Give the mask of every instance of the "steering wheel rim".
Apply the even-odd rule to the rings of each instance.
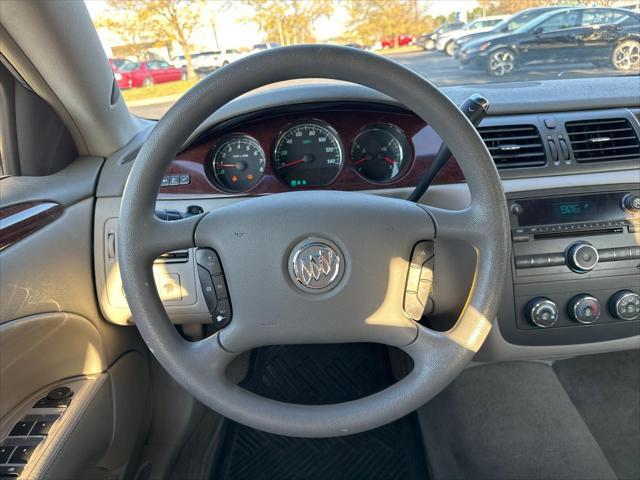
[[[455,105],[430,82],[387,58],[353,49],[331,46],[305,45],[268,50],[234,62],[203,79],[173,105],[151,132],[134,163],[123,194],[119,221],[118,254],[122,279],[134,320],[145,342],[164,368],[186,389],[210,408],[240,423],[272,433],[303,437],[328,437],[354,433],[381,426],[415,410],[443,389],[466,365],[485,340],[495,316],[508,264],[510,243],[507,207],[500,179],[490,155],[477,132]],[[472,198],[471,206],[459,211],[422,207],[405,201],[357,193],[316,191],[280,194],[244,201],[207,214],[171,222],[161,221],[154,215],[157,193],[164,171],[193,130],[213,112],[238,96],[265,85],[299,78],[325,78],[359,83],[386,94],[407,106],[436,130],[455,156],[467,180]],[[226,366],[242,351],[262,345],[281,343],[312,343],[374,341],[399,347],[414,359],[414,368],[406,377],[386,389],[358,400],[332,405],[292,405],[260,397],[233,384],[225,375]],[[193,246],[214,248],[221,254],[235,315],[230,326],[203,341],[185,342],[172,327],[154,285],[152,262],[160,253]],[[453,329],[443,333],[430,331],[402,315],[401,304],[410,246],[421,240],[466,239],[478,251],[475,276],[466,305]],[[293,245],[308,236],[322,236],[338,246],[349,269],[334,291],[315,295],[292,288],[285,264]],[[293,309],[313,305],[302,318],[288,311],[270,322],[255,316],[271,299],[257,290],[253,299],[240,301],[242,290],[258,281],[272,280],[272,285]],[[372,254],[392,257],[381,266],[365,265],[366,258],[357,254],[354,245],[365,237]],[[261,258],[260,269],[243,247],[269,248],[274,254]],[[265,219],[269,216],[297,220],[285,228],[270,229]],[[364,306],[347,304],[357,294],[366,294],[370,280],[374,293]],[[309,218],[295,212],[313,212],[319,204],[338,217],[309,213]],[[341,314],[344,304],[347,312],[366,317],[353,320]],[[334,315],[328,319],[317,314],[323,307]],[[247,274],[248,265],[258,270],[257,279]],[[386,275],[385,286],[369,278]],[[238,237],[251,243],[238,244]]]

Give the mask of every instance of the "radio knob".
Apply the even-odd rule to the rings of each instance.
[[[586,294],[580,294],[573,297],[569,302],[567,307],[567,311],[569,315],[573,320],[583,324],[590,324],[596,322],[600,315],[600,305],[598,300],[593,296]]]
[[[622,205],[623,209],[631,213],[640,212],[640,195],[633,194],[629,193],[624,196],[622,200]]]
[[[577,273],[586,273],[592,270],[597,264],[599,260],[598,250],[592,245],[586,242],[576,242],[567,249],[566,256],[567,265],[568,265],[570,269]]]
[[[612,315],[617,318],[623,320],[634,320],[640,318],[640,296],[628,290],[623,290],[614,294],[609,301],[609,307]]]
[[[559,313],[557,305],[551,300],[545,297],[536,297],[527,304],[525,308],[525,317],[534,325],[541,328],[548,328],[554,325],[558,318],[558,313]]]

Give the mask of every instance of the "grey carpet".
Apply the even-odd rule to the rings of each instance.
[[[444,391],[419,411],[426,450],[433,479],[481,479],[536,480],[548,479],[603,480],[617,478],[607,458],[551,368],[545,364],[528,362],[511,362],[467,369]]]
[[[580,357],[555,363],[553,369],[601,447],[615,472],[620,479],[640,479],[640,350],[629,351]]]

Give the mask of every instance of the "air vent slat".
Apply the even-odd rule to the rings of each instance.
[[[478,130],[491,154],[498,169],[509,168],[522,168],[546,165],[546,153],[537,127],[533,125],[510,125],[506,126],[480,127]]]
[[[572,147],[576,161],[580,163],[619,160],[635,159],[640,157],[640,143],[635,131],[629,121],[623,118],[608,119],[568,122],[565,125]]]

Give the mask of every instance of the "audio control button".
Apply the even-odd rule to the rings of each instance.
[[[635,320],[640,318],[640,296],[629,290],[623,290],[614,294],[609,301],[609,308],[612,315],[617,318],[623,320]]]
[[[527,304],[525,308],[525,314],[528,320],[534,325],[541,328],[548,328],[554,325],[558,318],[559,313],[557,305],[551,300],[545,297],[536,297]]]
[[[586,242],[576,242],[569,247],[566,254],[567,265],[568,265],[570,269],[577,273],[586,273],[592,270],[597,264],[599,260],[598,250],[590,244]]]
[[[623,197],[622,202],[622,208],[626,211],[631,213],[635,213],[640,212],[640,195],[633,194],[629,193]]]
[[[579,294],[572,298],[569,302],[567,309],[569,316],[575,321],[584,324],[590,324],[595,322],[599,319],[600,313],[600,302],[594,297],[587,294]]]

